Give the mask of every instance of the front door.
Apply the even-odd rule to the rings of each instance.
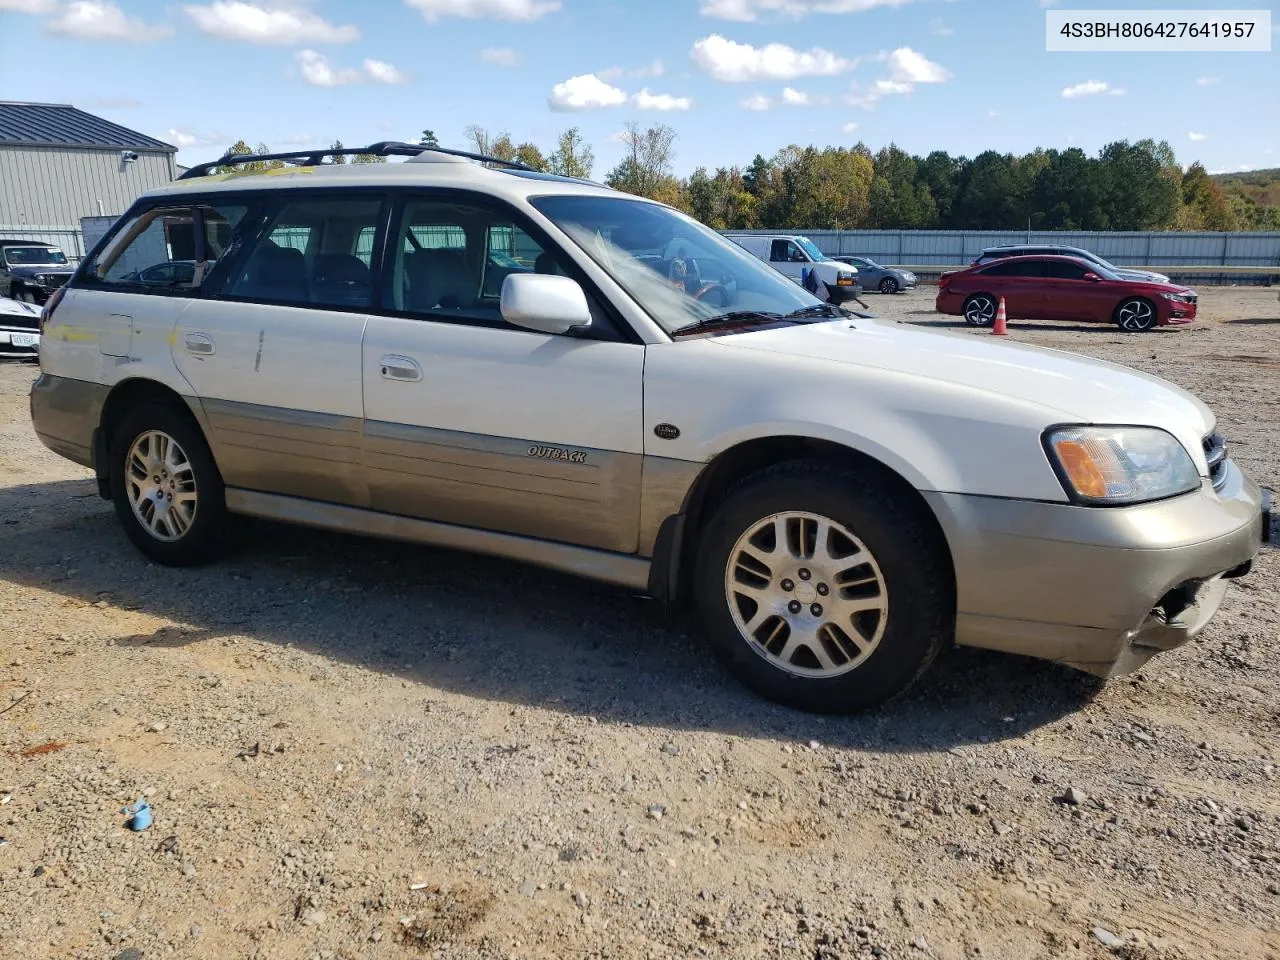
[[[809,259],[797,244],[790,240],[783,238],[771,239],[769,253],[769,261],[771,266],[797,282],[801,282],[803,274],[809,267]]]
[[[1086,280],[1085,275],[1091,270],[1086,265],[1069,260],[1046,261],[1045,298],[1046,302],[1045,315],[1048,319],[1109,321],[1111,311],[1118,300],[1110,289],[1111,283],[1105,280]]]
[[[421,195],[402,202],[394,213],[384,272],[383,315],[369,318],[363,343],[364,457],[371,507],[386,512],[628,553],[637,550],[642,454],[642,383],[644,347],[620,336],[596,303],[592,330],[586,335],[551,335],[515,328],[502,321],[499,306],[502,281],[512,272],[564,273],[563,261],[548,241],[535,239],[525,221],[504,205],[470,195]]]
[[[297,198],[290,190],[264,212],[244,250],[233,256],[218,299],[196,301],[180,318],[172,340],[174,361],[200,397],[210,428],[210,442],[225,482],[230,486],[361,506],[368,502],[360,461],[362,415],[361,344],[372,298],[371,253],[383,206],[380,198],[330,194]]]

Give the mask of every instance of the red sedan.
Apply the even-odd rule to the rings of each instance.
[[[1117,323],[1125,331],[1140,332],[1162,325],[1191,323],[1196,317],[1197,297],[1194,291],[1176,284],[1122,279],[1098,265],[1077,258],[1061,256],[1023,256],[1000,260],[941,275],[935,307],[940,313],[962,316],[973,326],[988,326],[993,322],[1000,296],[1005,298],[1007,319],[1064,320]]]

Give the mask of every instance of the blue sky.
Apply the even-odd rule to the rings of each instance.
[[[677,130],[675,169],[748,163],[756,153],[770,155],[789,143],[882,146],[892,141],[915,154],[939,148],[972,156],[986,149],[1023,152],[1037,146],[1094,150],[1115,138],[1167,138],[1184,166],[1197,159],[1212,171],[1280,165],[1280,53],[1045,53],[1045,0],[185,0],[0,0],[0,98],[74,104],[182,147],[180,163],[212,159],[237,138],[293,150],[341,139],[350,146],[385,139],[414,139],[429,126],[445,145],[463,146],[463,129],[472,123],[550,148],[558,132],[576,124],[595,149],[597,179],[621,157],[616,135],[627,121],[667,124]],[[1060,8],[1270,8],[1276,25],[1280,16],[1275,3],[1058,0]]]

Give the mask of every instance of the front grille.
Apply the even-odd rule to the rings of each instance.
[[[1216,431],[1204,437],[1202,444],[1208,465],[1210,479],[1215,489],[1220,489],[1225,482],[1226,446],[1225,438]]]

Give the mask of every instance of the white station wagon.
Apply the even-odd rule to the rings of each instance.
[[[669,207],[592,185],[442,149],[381,143],[347,151],[410,157],[400,164],[326,164],[330,154],[285,154],[277,171],[218,173],[213,163],[139,199],[47,307],[31,416],[46,446],[93,470],[134,545],[156,562],[188,566],[217,557],[233,513],[471,550],[543,565],[697,605],[712,647],[739,678],[767,697],[805,709],[850,712],[903,691],[950,642],[1055,660],[1106,677],[1195,637],[1219,605],[1228,579],[1246,574],[1270,523],[1262,492],[1228,459],[1212,413],[1196,397],[1151,376],[1069,354],[854,317],[819,300],[730,241]],[[263,158],[223,157],[223,168]]]

